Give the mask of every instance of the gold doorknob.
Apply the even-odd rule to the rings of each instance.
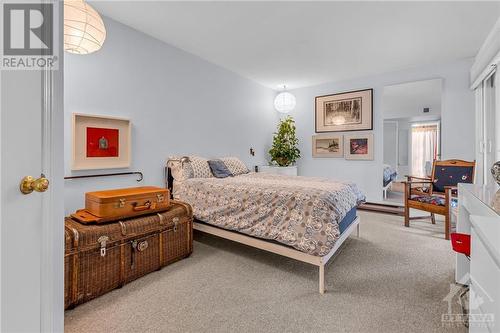
[[[33,191],[40,192],[44,192],[48,189],[49,185],[49,180],[42,174],[39,178],[35,179],[31,176],[27,176],[23,178],[20,184],[20,191],[24,194],[29,194],[33,192]]]

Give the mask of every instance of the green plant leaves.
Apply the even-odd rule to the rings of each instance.
[[[271,157],[271,161],[281,166],[289,166],[294,164],[300,156],[300,150],[297,148],[298,144],[298,139],[296,136],[296,128],[294,119],[290,116],[285,117],[287,118],[281,120],[278,125],[278,131],[274,133],[272,148],[268,151]]]

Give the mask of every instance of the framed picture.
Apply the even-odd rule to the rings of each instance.
[[[312,153],[313,157],[343,157],[344,154],[343,139],[342,135],[316,135],[312,137]]]
[[[104,169],[115,168],[126,168],[130,166],[131,152],[131,125],[129,119],[112,117],[81,114],[74,113],[73,116],[73,153],[72,170]]]
[[[365,134],[361,133],[359,134],[348,134],[344,135],[344,153],[345,159],[352,160],[374,160],[374,153],[373,134]]]
[[[315,97],[315,130],[317,133],[326,132],[373,130],[373,89],[362,90]]]

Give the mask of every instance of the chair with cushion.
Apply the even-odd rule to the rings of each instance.
[[[457,187],[458,183],[473,183],[474,177],[475,161],[471,162],[453,159],[441,161],[435,160],[433,164],[431,178],[426,178],[410,176],[406,176],[405,187],[405,226],[409,228],[410,220],[430,218],[432,223],[435,224],[435,214],[445,215],[445,238],[449,241],[450,233],[450,211],[452,199],[457,197]],[[410,208],[429,212],[431,216],[417,217],[410,217]]]

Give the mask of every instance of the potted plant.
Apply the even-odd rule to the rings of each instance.
[[[300,156],[300,150],[297,148],[298,144],[298,139],[296,136],[296,128],[294,119],[290,116],[280,120],[277,129],[279,130],[274,134],[272,147],[269,151],[271,158],[271,163],[276,164],[281,167],[288,167],[294,165]]]

